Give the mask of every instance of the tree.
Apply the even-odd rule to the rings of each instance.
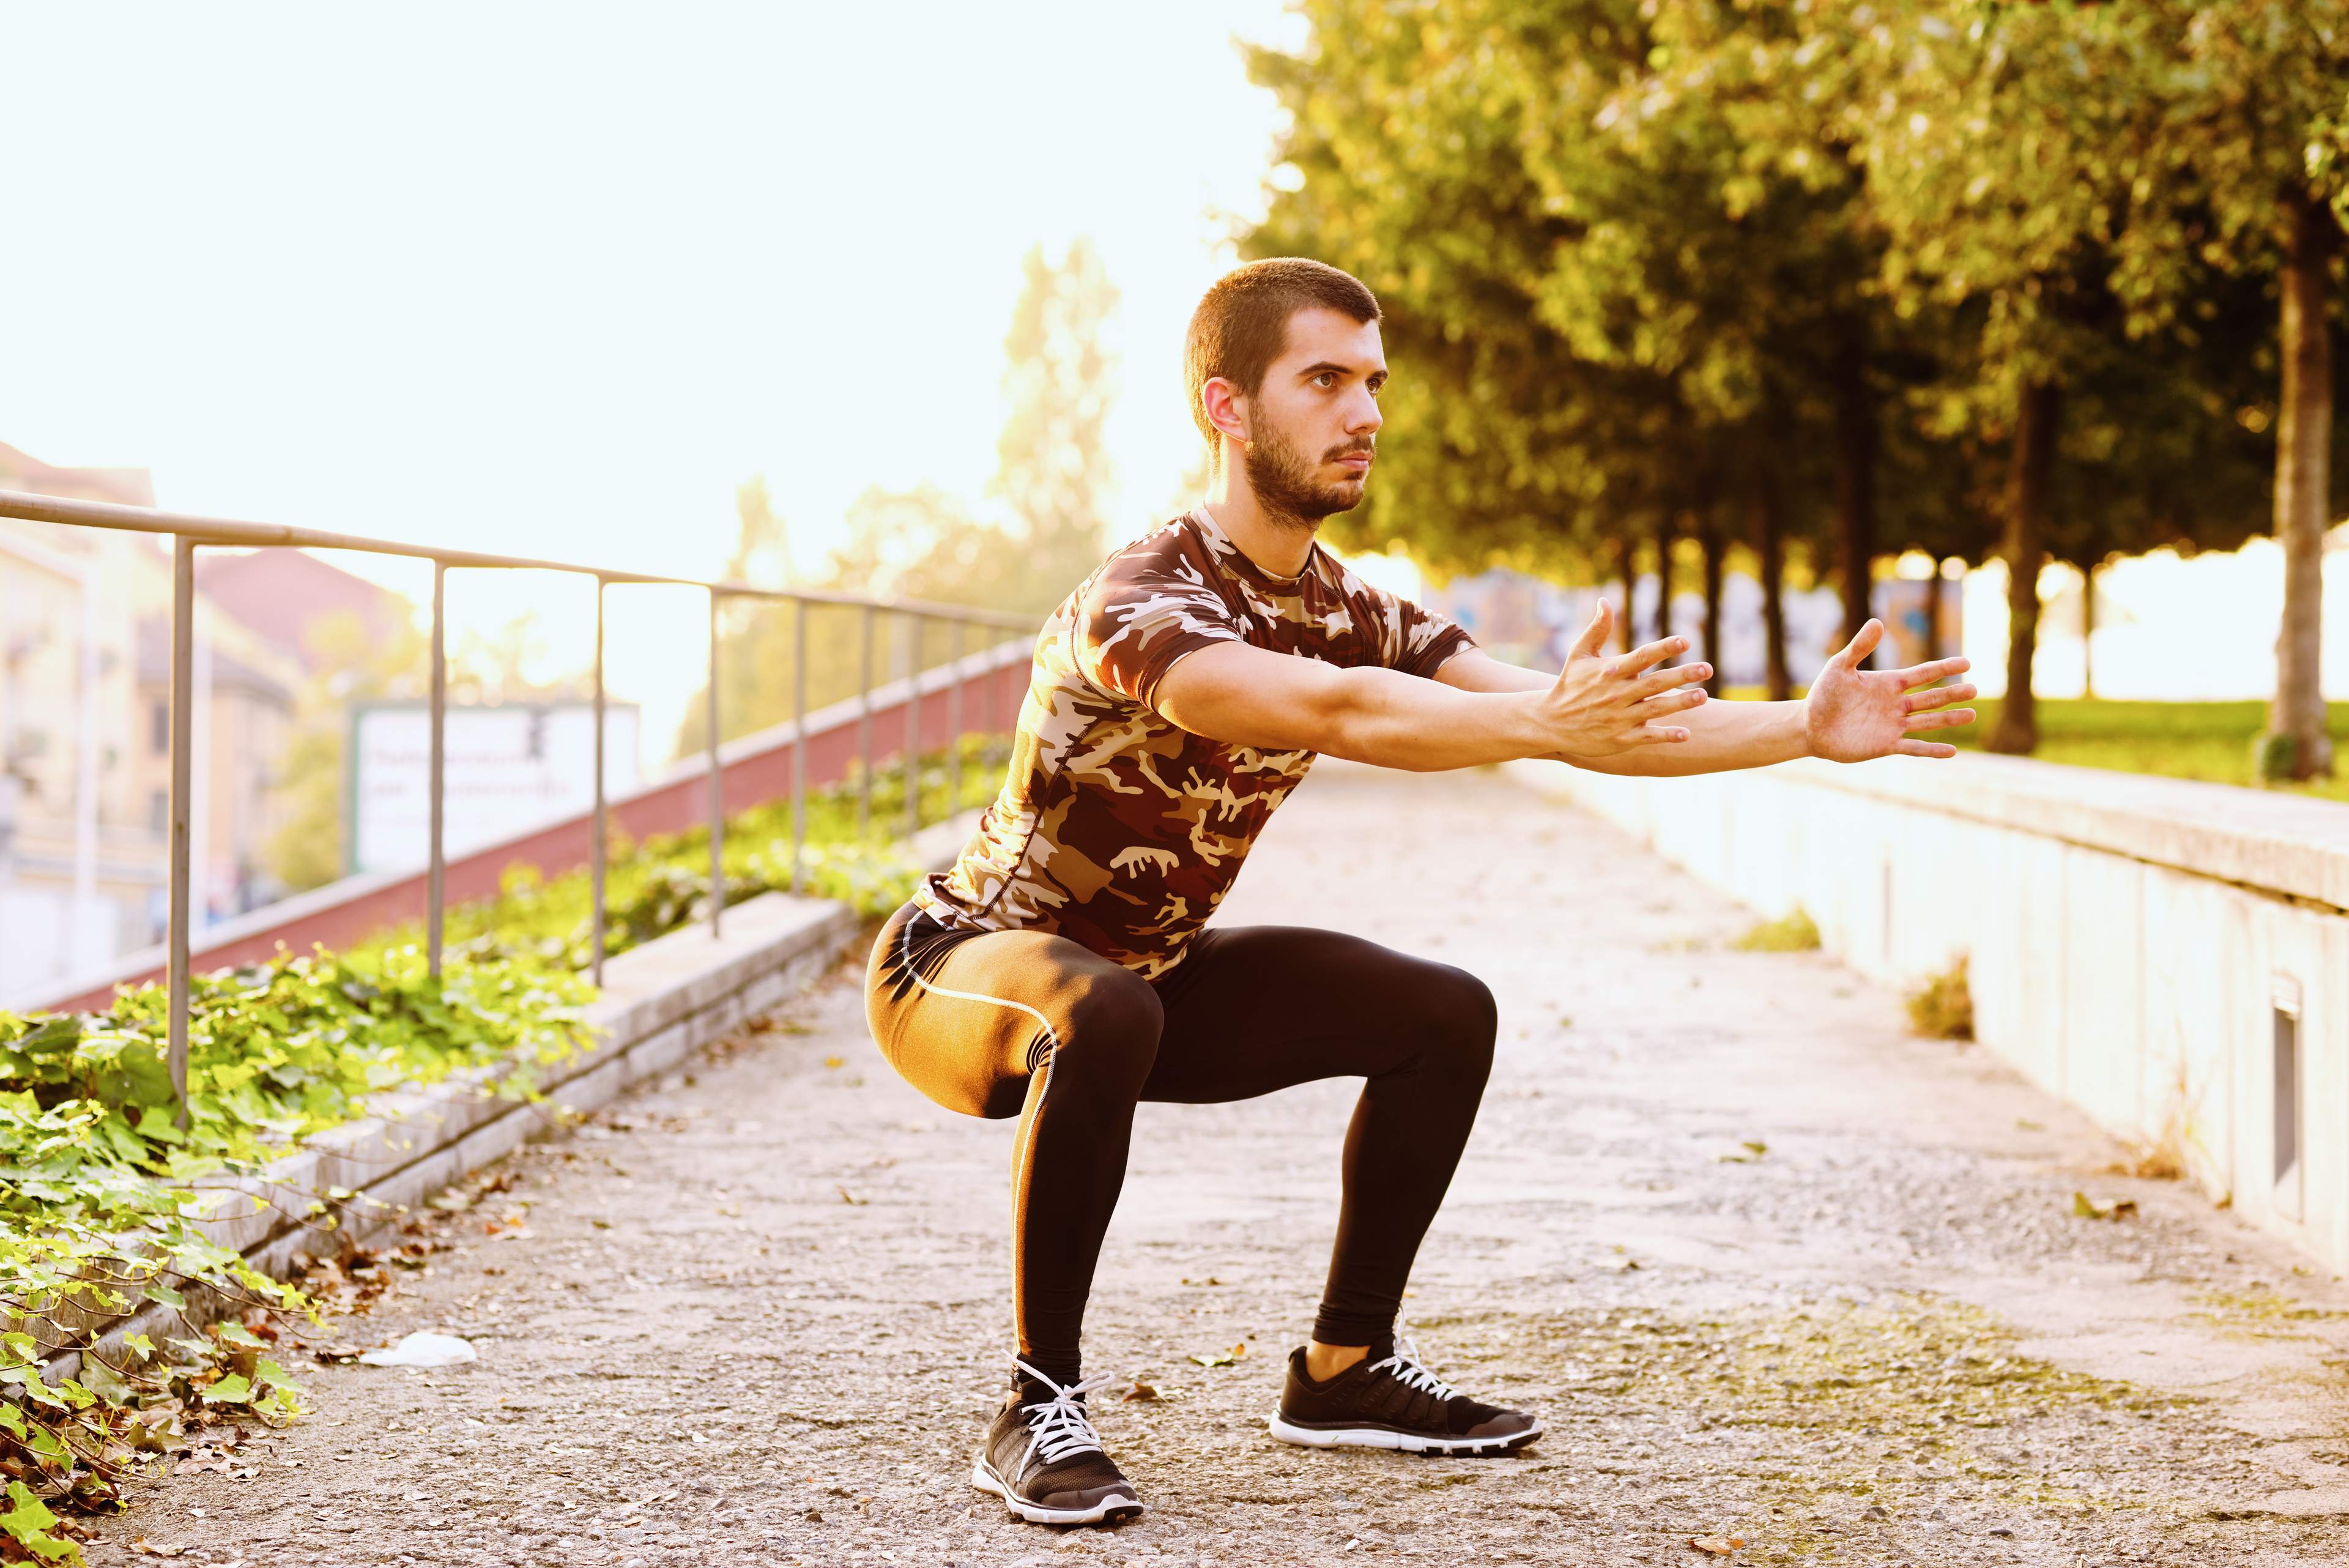
[[[1011,581],[1000,607],[1047,610],[1094,568],[1106,552],[1107,498],[1115,487],[1103,437],[1104,423],[1117,394],[1114,363],[1102,339],[1118,297],[1090,240],[1081,236],[1070,244],[1057,266],[1047,262],[1040,246],[1030,249],[1023,262],[1024,282],[1005,341],[1003,392],[1009,411],[998,442],[999,469],[988,493],[1007,504],[1014,517],[1027,567]]]
[[[869,488],[847,509],[845,542],[819,566],[795,567],[784,523],[773,515],[762,478],[747,482],[737,493],[738,540],[729,575],[767,587],[796,587],[1041,615],[1064,598],[1106,555],[1107,497],[1113,484],[1102,431],[1116,393],[1114,366],[1102,339],[1116,299],[1090,241],[1072,241],[1057,266],[1031,249],[1007,337],[1003,391],[1009,410],[999,443],[999,470],[988,487],[1007,515],[990,518],[933,483],[901,491]],[[724,735],[739,735],[789,721],[794,706],[800,638],[794,606],[760,600],[730,606],[720,657],[720,725]],[[810,711],[856,695],[866,677],[866,616],[860,607],[819,607],[810,611],[805,701]],[[886,682],[905,672],[907,622],[887,617],[873,620],[871,679]],[[913,660],[922,669],[952,656],[952,628],[932,621]],[[679,728],[680,753],[707,745],[707,701],[695,701]],[[964,649],[975,653],[988,634],[966,634]]]
[[[1736,497],[1764,576],[1774,691],[1788,690],[1777,579],[1794,530],[1822,509],[1836,519],[1839,570],[1855,626],[1865,618],[1874,558],[1903,539],[1903,520],[1880,515],[1883,407],[1898,389],[1899,327],[1867,289],[1875,266],[1857,174],[1811,113],[1787,110],[1786,7],[1736,8],[1682,0],[1470,0],[1438,10],[1314,0],[1310,47],[1296,56],[1257,51],[1253,67],[1292,111],[1281,192],[1245,249],[1313,253],[1363,275],[1387,305],[1392,358],[1381,493],[1333,532],[1343,544],[1403,541],[1433,569],[1474,569],[1501,561],[1587,578],[1625,575],[1638,538],[1687,530],[1709,545],[1716,575],[1727,541],[1702,519]]]
[[[2278,0],[2163,1],[2132,21],[2181,41],[2151,162],[2183,201],[2179,219],[2208,213],[2219,258],[2277,282],[2280,374],[2273,495],[2273,531],[2285,554],[2284,610],[2279,633],[2276,691],[2256,760],[2261,778],[2302,780],[2332,774],[2333,751],[2321,681],[2323,535],[2339,502],[2330,460],[2335,421],[2333,296],[2349,197],[2349,167],[2339,156],[2344,79],[2349,79],[2349,20],[2337,6]]]
[[[2139,9],[2066,5],[1961,8],[1942,0],[1911,0],[1869,12],[1848,3],[1808,13],[1806,99],[1828,104],[1868,179],[1868,202],[1885,234],[1880,286],[1903,315],[1939,313],[1946,322],[1941,373],[1918,397],[1921,426],[1967,450],[2006,449],[1999,501],[2009,582],[2008,699],[1987,744],[1995,750],[2028,752],[2037,738],[2030,678],[2036,641],[2039,567],[2047,556],[2098,562],[2117,549],[2239,543],[2244,472],[2238,433],[2222,410],[2161,394],[2186,376],[2236,379],[2209,348],[2217,337],[2240,358],[2257,345],[2240,313],[2219,309],[2223,280],[2194,241],[2208,217],[2174,202],[2162,148],[2183,87],[2174,42]]]
[[[1590,581],[1609,568],[1622,534],[1614,522],[1650,516],[1668,476],[1671,391],[1656,375],[1592,363],[1537,308],[1537,288],[1554,246],[1576,231],[1571,219],[1547,210],[1520,149],[1526,119],[1522,93],[1493,74],[1496,54],[1481,5],[1449,14],[1319,0],[1304,6],[1313,35],[1304,53],[1251,52],[1250,74],[1275,90],[1292,115],[1268,219],[1240,238],[1244,254],[1310,254],[1360,275],[1381,296],[1393,377],[1382,396],[1381,474],[1363,506],[1329,521],[1323,535],[1340,548],[1381,550],[1399,544],[1438,576],[1502,564]]]

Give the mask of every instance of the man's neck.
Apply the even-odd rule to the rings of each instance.
[[[1216,523],[1250,561],[1272,576],[1285,578],[1298,576],[1309,559],[1318,524],[1266,508],[1255,495],[1237,462],[1226,460],[1210,483],[1206,505]]]

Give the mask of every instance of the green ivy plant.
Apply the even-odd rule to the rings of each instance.
[[[306,1311],[302,1292],[258,1272],[208,1235],[202,1221],[219,1193],[191,1185],[211,1175],[255,1171],[312,1133],[360,1116],[370,1094],[496,1063],[525,1070],[583,1047],[588,986],[568,969],[513,957],[453,966],[437,981],[412,946],[375,953],[290,955],[191,980],[187,1126],[181,1127],[168,1064],[166,993],[156,984],[124,990],[105,1013],[27,1018],[0,1012],[0,1301],[9,1326],[0,1336],[0,1472],[12,1486],[0,1540],[39,1561],[73,1561],[79,1551],[58,1529],[52,1503],[86,1508],[114,1500],[114,1483],[129,1456],[186,1422],[231,1413],[286,1421],[300,1410],[298,1390],[250,1327],[234,1320],[163,1338],[130,1334],[114,1360],[85,1344],[78,1376],[49,1382],[43,1362],[77,1345],[74,1328],[108,1323],[149,1303],[185,1314],[191,1294],[211,1293],[228,1307],[266,1314]]]
[[[316,1313],[301,1289],[262,1273],[207,1234],[204,1178],[254,1173],[314,1134],[363,1116],[369,1096],[491,1065],[503,1069],[493,1088],[530,1096],[536,1070],[584,1047],[591,926],[585,873],[547,879],[516,866],[498,896],[450,909],[450,961],[434,981],[410,928],[395,929],[347,952],[291,955],[191,979],[187,1121],[181,1127],[168,1064],[167,993],[154,983],[123,990],[105,1012],[25,1017],[0,1012],[0,1561],[78,1564],[82,1554],[67,1515],[114,1505],[126,1466],[205,1421],[241,1417],[284,1424],[302,1413],[300,1388],[266,1352],[276,1317]],[[921,869],[893,835],[903,815],[903,774],[874,777],[869,823],[858,829],[858,782],[811,794],[799,862],[803,890],[875,915],[905,900]],[[710,894],[706,829],[622,846],[609,868],[605,952],[614,954],[706,917]],[[776,801],[729,819],[721,895],[729,905],[791,884],[791,805]],[[926,759],[916,779],[926,821],[987,798],[1007,753],[1000,741],[966,740],[959,794],[944,754]],[[100,1353],[88,1334],[150,1303],[176,1314],[180,1333],[122,1334],[119,1352]],[[348,1192],[336,1190],[295,1218],[332,1233]],[[46,1364],[74,1348],[82,1352],[77,1376],[51,1378]]]

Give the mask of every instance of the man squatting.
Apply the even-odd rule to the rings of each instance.
[[[1061,602],[1040,633],[1005,783],[951,869],[928,876],[880,930],[867,970],[867,1017],[893,1068],[942,1106],[1016,1122],[1011,1184],[1011,1386],[978,1452],[971,1479],[1028,1521],[1087,1525],[1137,1515],[1143,1506],[1089,1420],[1079,1337],[1096,1260],[1122,1185],[1137,1102],[1229,1102],[1330,1076],[1365,1079],[1346,1138],[1334,1246],[1309,1343],[1291,1353],[1270,1431],[1291,1443],[1457,1455],[1508,1452],[1540,1436],[1538,1417],[1459,1394],[1423,1364],[1395,1325],[1408,1274],[1472,1128],[1495,1044],[1495,1001],[1474,974],[1336,930],[1285,926],[1206,927],[1260,831],[1319,753],[1426,772],[1536,756],[1615,774],[1685,774],[1760,766],[1798,757],[1952,756],[1954,748],[1910,735],[1971,722],[1961,658],[1884,672],[1861,668],[1884,629],[1871,619],[1795,702],[1708,701],[1708,663],[1666,664],[1688,646],[1675,636],[1607,658],[1612,610],[1603,601],[1556,675],[1496,661],[1448,618],[1362,582],[1316,544],[1320,521],[1361,504],[1373,460],[1386,369],[1374,296],[1349,274],[1293,257],[1242,265],[1209,288],[1188,327],[1190,406],[1214,462],[1204,504],[1111,555]]]

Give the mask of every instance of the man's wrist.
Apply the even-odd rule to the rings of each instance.
[[[1795,700],[1790,703],[1791,715],[1795,729],[1795,753],[1797,758],[1816,757],[1817,753],[1813,745],[1808,720],[1808,695],[1803,699]]]
[[[1526,758],[1542,758],[1560,755],[1554,740],[1543,721],[1546,690],[1506,693],[1512,701],[1513,719],[1510,742],[1516,755]]]

